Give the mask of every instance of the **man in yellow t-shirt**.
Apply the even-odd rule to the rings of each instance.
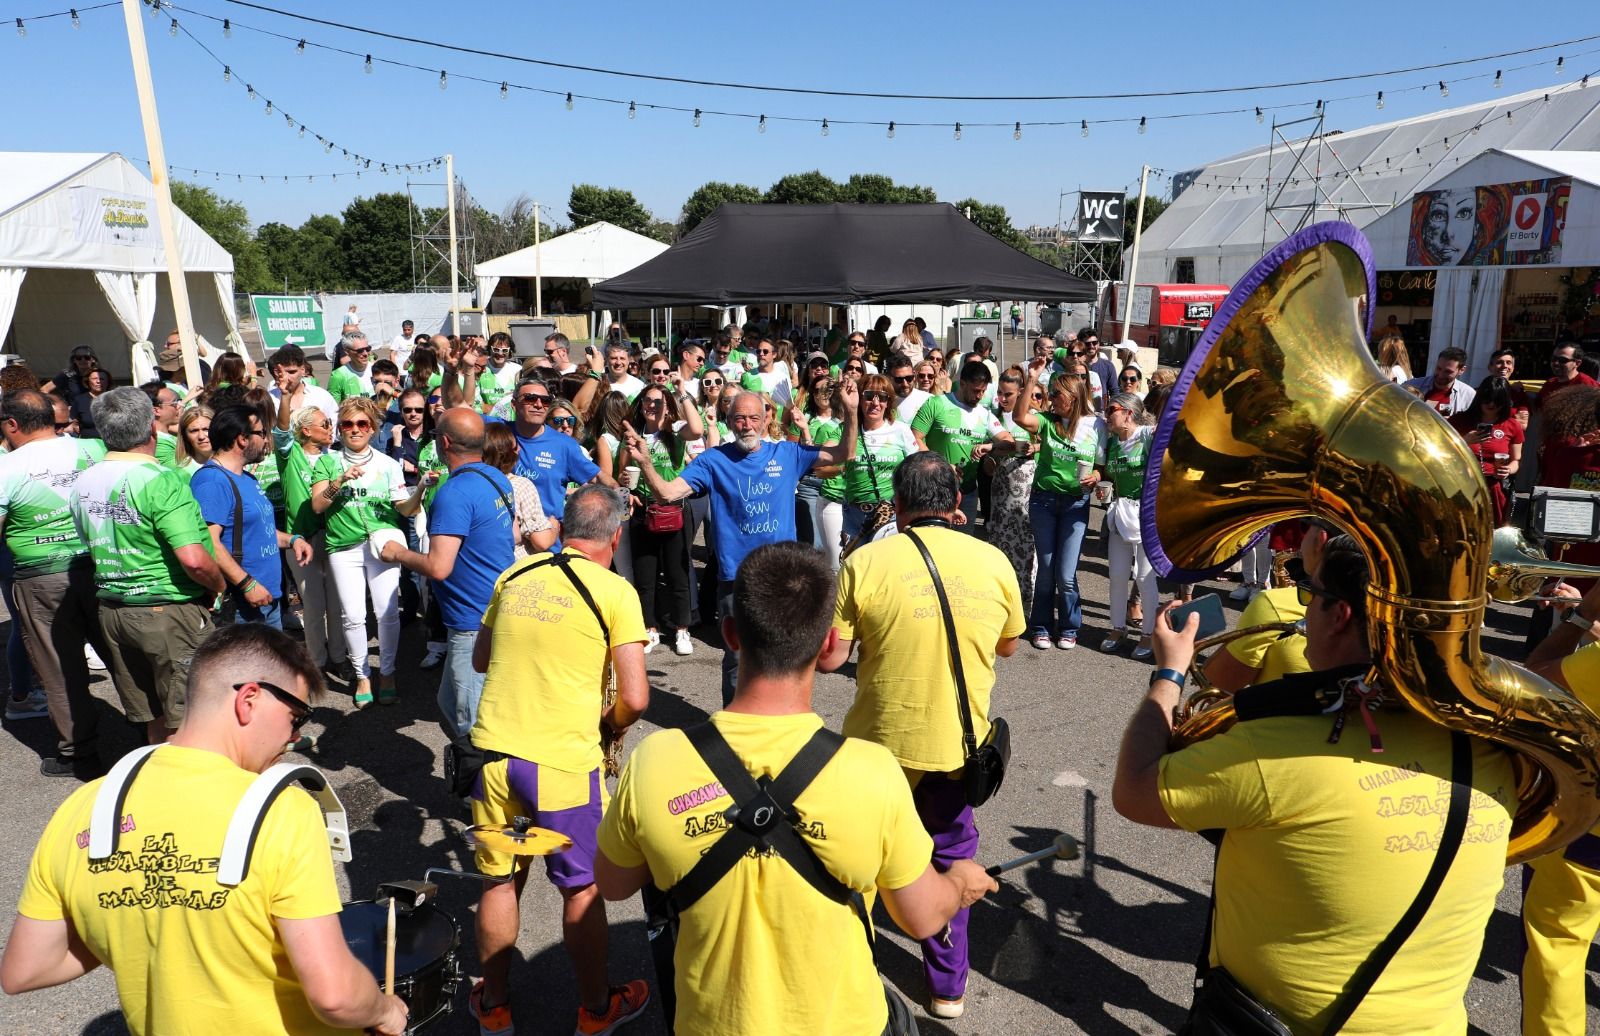
[[[921,821],[934,841],[934,863],[941,868],[976,855],[979,834],[958,778],[965,762],[962,726],[940,604],[926,565],[910,535],[920,538],[938,566],[954,619],[975,736],[980,744],[987,735],[996,656],[1010,656],[1027,624],[1014,568],[1000,550],[957,531],[952,524],[959,507],[959,474],[951,464],[935,453],[918,453],[901,462],[894,475],[894,505],[900,533],[860,549],[850,557],[840,574],[833,625],[838,640],[817,662],[821,671],[834,671],[848,659],[854,643],[861,642],[856,698],[846,717],[842,732],[887,747],[906,772]],[[921,943],[933,1015],[952,1019],[962,1013],[969,969],[966,910],[952,918],[948,931]]]
[[[1524,869],[1522,916],[1527,949],[1521,972],[1523,1033],[1555,1036],[1580,1036],[1587,1031],[1586,964],[1590,948],[1600,930],[1600,830],[1598,826],[1560,851],[1534,860]],[[1600,632],[1600,582],[1594,586],[1527,658],[1530,670],[1570,690],[1593,709],[1600,710],[1600,641],[1579,642]]]
[[[470,740],[489,755],[473,793],[473,823],[503,828],[519,816],[569,836],[573,848],[544,858],[547,877],[562,895],[564,942],[576,970],[580,999],[577,1033],[607,1033],[645,1010],[650,992],[642,979],[615,988],[608,985],[606,909],[594,885],[595,836],[604,807],[602,724],[618,736],[647,708],[649,690],[642,653],[647,636],[637,591],[609,568],[619,540],[624,507],[614,488],[588,484],[567,499],[563,523],[564,553],[532,555],[508,569],[497,580],[474,647],[473,666],[486,675]],[[486,1032],[511,1032],[507,978],[519,928],[519,903],[531,860],[477,847],[477,869],[491,876],[515,875],[515,882],[485,885],[477,916],[477,938],[484,976],[472,990],[468,1005]],[[601,704],[609,666],[616,670],[617,698],[608,711]]]
[[[103,779],[84,785],[63,803],[46,828],[32,860],[0,971],[0,982],[8,994],[65,983],[104,963],[113,970],[123,1015],[135,1036],[314,1034],[371,1029],[390,1035],[404,1032],[408,1011],[400,998],[382,995],[371,972],[352,955],[343,936],[327,831],[315,802],[297,786],[283,791],[266,812],[244,879],[235,886],[220,885],[217,874],[225,833],[241,799],[257,774],[276,763],[310,711],[309,699],[323,686],[317,669],[299,643],[262,624],[219,626],[196,650],[190,665],[184,719],[170,741],[150,754],[126,791],[115,852],[102,862],[88,859],[90,815]]]
[[[852,904],[836,902],[812,887],[779,853],[747,853],[700,899],[681,913],[675,952],[676,1032],[681,1036],[728,1036],[783,1031],[829,1036],[883,1033],[888,1009],[861,918]],[[836,592],[833,574],[824,554],[790,541],[759,547],[742,562],[734,584],[732,616],[722,619],[723,635],[738,653],[736,691],[730,704],[709,719],[749,773],[757,778],[780,775],[823,724],[811,708],[816,661],[835,641],[826,606]],[[973,860],[958,860],[946,871],[929,862],[933,848],[893,756],[880,746],[849,738],[794,801],[797,832],[832,877],[866,898],[881,892],[892,919],[914,938],[930,937],[997,884]],[[596,880],[607,899],[624,900],[649,884],[672,890],[727,830],[731,798],[682,730],[665,730],[649,736],[634,750],[600,828]]]
[[[1369,706],[1386,752],[1373,755],[1374,739],[1356,715],[1330,740],[1338,718],[1323,713],[1252,719],[1186,748],[1169,752],[1172,708],[1178,700],[1199,619],[1180,632],[1159,621],[1154,635],[1158,669],[1124,736],[1113,792],[1113,806],[1130,820],[1158,827],[1225,831],[1217,864],[1211,958],[1300,1035],[1324,1031],[1346,984],[1413,902],[1435,860],[1452,788],[1452,741],[1449,732],[1399,705],[1372,701],[1372,690],[1359,681],[1371,664],[1364,623],[1368,564],[1350,536],[1330,539],[1315,575],[1305,581],[1308,662],[1331,685],[1343,686],[1347,710]],[[1403,1033],[1419,1036],[1458,1034],[1468,1025],[1463,1001],[1503,877],[1515,782],[1508,754],[1482,739],[1470,739],[1472,765],[1468,817],[1460,847],[1430,908],[1341,1029],[1350,1036]]]

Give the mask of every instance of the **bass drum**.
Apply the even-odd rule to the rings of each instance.
[[[408,914],[397,914],[394,993],[407,1003],[409,1014],[408,1034],[421,1032],[431,1023],[453,1009],[454,994],[461,978],[458,961],[459,927],[451,917],[431,904],[424,904]],[[388,910],[387,903],[361,901],[344,904],[339,917],[344,936],[353,955],[373,973],[381,988],[384,977]]]

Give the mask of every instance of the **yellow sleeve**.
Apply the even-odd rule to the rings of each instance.
[[[613,648],[624,644],[648,641],[648,634],[642,614],[642,606],[637,592],[633,586],[619,576],[614,576],[608,580],[613,589],[609,606],[602,609],[607,612],[607,622],[611,638],[609,646]]]
[[[841,639],[854,641],[856,636],[857,611],[855,597],[855,588],[858,581],[858,564],[856,558],[846,560],[839,574],[838,587],[833,625],[838,632]]]
[[[874,772],[858,786],[865,788],[876,786],[885,789],[886,796],[881,837],[881,862],[876,881],[878,887],[894,890],[908,886],[922,875],[932,859],[933,843],[917,814],[910,788],[899,765],[887,749],[874,745],[871,752]],[[847,744],[854,746],[862,743],[850,738]]]
[[[76,834],[74,830],[89,815],[84,798],[99,788],[101,782],[95,781],[81,787],[59,807],[42,833],[31,860],[17,909],[19,914],[40,921],[55,921],[67,918],[64,885],[65,870],[70,864],[69,856],[76,848]]]
[[[321,917],[340,913],[340,903],[326,827],[321,811],[309,794],[298,788],[291,788],[282,793],[271,807],[256,844],[257,854],[270,849],[273,868],[268,874],[272,883],[268,892],[271,914],[275,917],[294,920]]]
[[[641,743],[622,770],[615,795],[610,800],[598,829],[597,840],[598,847],[605,856],[620,867],[631,868],[642,866],[647,863],[637,839],[637,825],[636,796],[632,787],[635,766],[641,755],[647,751],[646,744]]]
[[[1270,804],[1258,761],[1258,752],[1245,724],[1237,724],[1226,732],[1164,756],[1160,762],[1159,795],[1169,817],[1182,828],[1193,831],[1217,828],[1246,828],[1263,824],[1270,815]]]
[[[1001,634],[1003,640],[1021,636],[1027,630],[1027,616],[1023,608],[1021,594],[1015,571],[1007,560],[1002,557],[1003,566],[1001,572],[1004,604],[1007,611]]]
[[[1261,669],[1269,648],[1280,638],[1280,633],[1272,631],[1263,631],[1258,633],[1241,637],[1225,646],[1229,653],[1237,660],[1249,668]],[[1278,621],[1281,617],[1267,594],[1263,593],[1255,596],[1241,613],[1237,627],[1241,629]]]
[[[1568,687],[1591,709],[1600,709],[1600,640],[1581,647],[1561,660],[1561,674]]]

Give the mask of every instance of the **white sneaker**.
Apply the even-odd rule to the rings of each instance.
[[[48,715],[48,705],[45,691],[41,688],[34,688],[27,697],[21,700],[13,700],[8,698],[5,710],[4,717],[7,722],[44,717]]]
[[[644,647],[644,653],[649,654],[660,644],[660,636],[657,630],[652,629],[648,631],[648,637]]]
[[[692,654],[693,648],[692,642],[689,631],[686,629],[679,629],[676,635],[673,649],[676,655],[681,656],[686,656]]]
[[[1228,596],[1231,601],[1243,601],[1251,597],[1253,588],[1252,584],[1248,583],[1243,583],[1238,587],[1230,592]]]
[[[97,653],[91,644],[85,643],[85,656],[88,668],[92,671],[99,672],[103,672],[107,671],[107,666]]]

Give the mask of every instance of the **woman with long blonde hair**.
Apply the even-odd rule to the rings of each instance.
[[[926,350],[919,327],[915,321],[909,319],[904,322],[901,332],[890,345],[890,352],[905,355],[914,365],[924,359]]]
[[[1402,384],[1413,377],[1410,365],[1409,353],[1404,341],[1399,335],[1390,334],[1382,338],[1378,344],[1378,363],[1380,370],[1396,384]]]

